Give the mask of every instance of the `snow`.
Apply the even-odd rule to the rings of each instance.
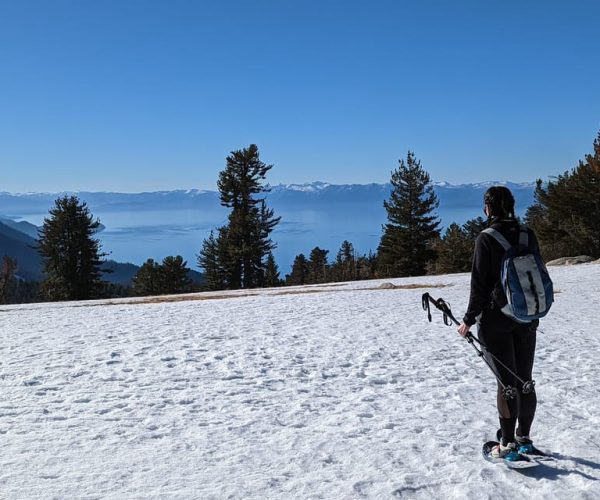
[[[477,189],[487,189],[494,186],[504,186],[510,189],[531,189],[535,188],[536,184],[535,182],[516,182],[492,180],[493,181],[487,181],[472,183],[453,184],[446,181],[433,182],[434,186],[439,188],[456,189],[462,189],[466,188]]]
[[[311,192],[316,192],[321,191],[333,185],[326,182],[316,181],[311,183],[297,184],[281,184],[273,186],[271,188],[273,192],[288,191]]]
[[[540,402],[532,436],[539,447],[554,452],[555,462],[521,473],[485,462],[480,455],[481,444],[496,433],[495,381],[473,349],[433,310],[434,322],[429,324],[420,299],[423,292],[448,300],[459,318],[467,303],[469,278],[467,274],[386,280],[409,288],[378,289],[382,281],[277,289],[215,293],[173,297],[9,306],[0,306],[0,450],[0,498],[407,498],[600,498],[600,421],[599,318],[600,264],[550,269],[558,292],[550,317],[542,322],[534,373]]]

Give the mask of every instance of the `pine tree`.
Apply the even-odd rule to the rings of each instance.
[[[176,256],[168,256],[164,258],[160,267],[162,287],[162,293],[167,294],[174,294],[189,293],[191,290],[192,281],[188,276],[189,270],[187,267],[187,262],[183,260],[182,256],[178,255]]]
[[[311,252],[309,256],[308,267],[308,272],[307,283],[323,283],[327,280],[328,268],[327,255],[330,251],[322,249],[317,246]]]
[[[133,279],[133,293],[138,296],[148,296],[159,295],[163,293],[161,265],[150,258],[142,265]]]
[[[356,259],[356,269],[357,279],[362,280],[369,279],[373,279],[376,277],[377,265],[377,255],[371,251],[370,251],[368,255],[362,255]]]
[[[15,287],[15,273],[18,267],[16,260],[8,256],[5,255],[0,265],[0,304],[8,303],[10,293]]]
[[[256,243],[256,249],[253,253],[253,270],[256,277],[255,282],[255,286],[264,286],[266,282],[265,269],[265,260],[272,252],[276,248],[276,244],[271,240],[270,235],[281,219],[280,217],[275,217],[273,209],[267,208],[265,200],[263,198],[259,203],[258,218],[256,222],[256,232],[253,239]]]
[[[303,254],[300,254],[295,257],[290,275],[286,275],[286,285],[303,285],[307,283],[309,272],[308,262],[306,258]]]
[[[197,264],[203,271],[205,280],[203,288],[209,290],[221,290],[225,288],[227,283],[226,270],[226,239],[225,228],[218,228],[219,235],[216,239],[212,230],[209,237],[204,240],[202,248],[197,258]]]
[[[565,256],[586,255],[600,258],[600,132],[593,144],[594,153],[585,156],[585,161],[580,161],[577,167],[558,176],[555,181],[549,181],[545,187],[540,179],[536,184],[534,205],[527,210],[525,218],[528,226],[535,230],[539,240],[542,253],[547,260]]]
[[[435,263],[434,268],[437,274],[444,274],[466,272],[471,271],[471,266],[473,250],[473,241],[469,236],[466,230],[453,222],[447,229],[442,239],[436,243],[436,248],[438,257]]]
[[[276,246],[269,236],[281,218],[274,216],[274,211],[266,206],[265,199],[259,195],[270,191],[262,184],[273,165],[267,165],[260,160],[257,146],[253,144],[247,148],[233,152],[226,158],[226,168],[219,174],[218,185],[222,205],[231,209],[227,225],[219,229],[218,238],[212,237],[212,241],[205,241],[197,259],[203,269],[211,274],[210,285],[233,289],[263,286],[265,282],[265,259]],[[205,263],[209,268],[204,268]]]
[[[99,219],[94,220],[86,204],[80,202],[76,196],[64,196],[55,200],[55,206],[49,211],[50,217],[45,218],[39,239],[38,250],[42,256],[45,278],[42,284],[42,290],[45,297],[50,300],[79,300],[95,298],[103,288],[101,260],[106,254],[100,252],[100,241],[94,237],[100,225]]]
[[[435,212],[439,204],[428,173],[424,171],[412,152],[408,152],[406,163],[401,158],[398,168],[392,172],[391,183],[393,188],[389,200],[383,203],[387,213],[388,223],[383,226],[383,233],[378,250],[378,266],[382,276],[416,276],[425,274],[428,264],[436,258],[434,243],[439,237],[439,221]]]
[[[7,303],[29,303],[38,301],[41,299],[40,294],[40,283],[35,281],[28,281],[17,279],[13,279],[12,284],[9,288],[7,296]]]
[[[281,285],[280,273],[273,254],[269,251],[265,265],[264,275],[265,277],[265,283],[264,283],[266,287],[276,287]]]
[[[332,272],[335,281],[350,281],[356,279],[356,254],[352,243],[347,240],[344,240],[341,245],[332,268]]]
[[[476,218],[468,220],[462,227],[466,235],[471,242],[472,240],[473,246],[477,237],[482,231],[488,227],[488,222],[480,216]]]

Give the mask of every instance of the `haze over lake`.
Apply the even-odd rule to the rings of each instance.
[[[180,254],[188,261],[188,266],[195,269],[197,256],[203,240],[210,232],[226,222],[228,209],[220,206],[217,192],[189,190],[162,192],[127,194],[119,193],[77,193],[81,200],[86,202],[94,216],[99,218],[105,228],[99,235],[103,248],[114,261],[142,264],[148,257],[159,261],[166,256]],[[323,182],[303,185],[289,185],[275,186],[267,195],[267,203],[282,220],[272,233],[272,239],[278,245],[274,253],[282,273],[288,273],[295,256],[300,253],[308,255],[315,246],[329,250],[329,259],[333,260],[343,240],[351,241],[358,253],[376,251],[386,217],[383,201],[389,197],[390,184],[348,185],[330,185]],[[444,228],[452,222],[463,223],[467,220],[482,215],[482,194],[491,183],[456,185],[437,183],[435,189],[440,200],[439,215]],[[0,215],[41,225],[58,194],[36,194],[14,195],[0,192]],[[533,188],[531,184],[509,184],[517,200],[518,213],[522,215],[533,200]]]

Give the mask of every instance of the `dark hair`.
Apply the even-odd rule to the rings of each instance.
[[[488,189],[484,195],[484,203],[489,205],[490,215],[494,216],[509,217],[514,218],[515,214],[514,213],[515,200],[510,190],[503,186],[493,186]]]

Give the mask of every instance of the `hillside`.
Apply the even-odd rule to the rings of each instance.
[[[23,279],[30,280],[39,280],[42,278],[41,265],[41,258],[36,249],[36,240],[22,231],[9,226],[0,221],[0,259],[2,259],[5,255],[16,259],[18,264],[17,275]]]
[[[471,498],[598,498],[600,494],[600,442],[596,434],[600,423],[598,309],[593,307],[600,292],[600,264],[550,269],[558,292],[551,316],[542,322],[534,371],[540,404],[533,434],[538,447],[552,451],[555,461],[521,474],[485,462],[480,456],[481,443],[496,434],[495,381],[469,345],[437,315],[428,323],[420,301],[423,291],[448,299],[458,317],[464,310],[468,294],[468,274],[391,280],[405,288],[379,289],[378,281],[278,289],[197,294],[186,296],[0,307],[0,352],[3,399],[0,409],[0,495],[4,498],[75,497],[142,498]]]
[[[18,222],[2,219],[0,223],[0,260],[6,255],[18,260],[17,276],[23,279],[38,281],[43,278],[42,265],[42,260],[36,249],[36,240],[30,236],[34,231],[35,226],[24,221]],[[136,265],[128,263],[120,263],[113,260],[107,260],[103,267],[107,272],[103,274],[103,279],[111,283],[126,285],[130,285],[133,278],[139,269]],[[203,278],[201,274],[195,271],[190,271],[189,277],[196,283],[201,283]]]

